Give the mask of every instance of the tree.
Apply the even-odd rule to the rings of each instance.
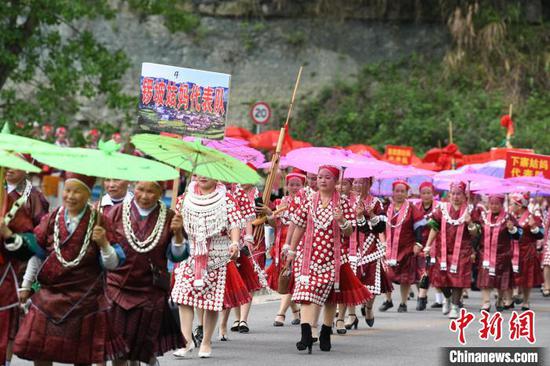
[[[110,49],[97,41],[92,33],[80,26],[82,20],[99,18],[112,19],[116,14],[109,0],[4,0],[0,17],[0,98],[0,114],[6,120],[30,122],[34,121],[65,125],[71,122],[83,103],[93,99],[105,104],[110,108],[119,109],[127,113],[134,109],[136,98],[122,93],[120,80],[129,66],[129,60],[121,49]],[[155,14],[165,16],[166,24],[171,31],[188,30],[199,22],[181,8],[182,0],[175,4],[167,0],[129,0],[119,3],[144,16]]]

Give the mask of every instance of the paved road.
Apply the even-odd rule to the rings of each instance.
[[[280,328],[273,328],[272,321],[278,307],[275,295],[266,295],[255,298],[258,303],[253,306],[250,321],[251,334],[229,334],[230,341],[226,342],[216,341],[213,346],[213,358],[203,359],[176,360],[170,353],[159,360],[161,365],[179,366],[198,363],[208,365],[240,366],[254,363],[263,366],[291,365],[295,363],[318,366],[325,365],[404,365],[409,366],[418,365],[427,366],[440,364],[439,357],[440,347],[453,347],[458,346],[456,334],[449,331],[449,320],[442,316],[439,309],[430,309],[424,312],[416,312],[414,308],[416,304],[416,299],[408,301],[409,312],[405,314],[397,313],[396,307],[385,313],[376,312],[376,322],[374,328],[368,328],[362,319],[358,330],[354,330],[343,336],[333,335],[333,351],[328,353],[319,351],[318,346],[314,346],[312,355],[297,352],[295,342],[299,339],[300,327],[288,324]],[[526,340],[512,342],[507,339],[508,331],[503,327],[503,340],[496,343],[492,341],[481,341],[476,334],[480,327],[478,322],[480,297],[480,292],[471,292],[469,299],[465,300],[466,308],[475,313],[476,319],[466,331],[468,346],[530,346]],[[550,343],[550,298],[543,298],[538,290],[534,290],[532,308],[536,313],[536,346],[542,347]],[[28,366],[28,362],[15,359],[12,366]],[[505,311],[503,324],[507,324],[511,314]],[[376,307],[383,301],[379,296],[376,302]]]

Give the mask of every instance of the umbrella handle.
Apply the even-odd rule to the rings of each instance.
[[[175,211],[176,207],[177,200],[178,196],[180,180],[180,170],[181,169],[177,168],[178,176],[173,181],[172,193],[171,202],[171,209]]]
[[[6,205],[7,201],[6,196],[6,192],[4,188],[5,171],[5,167],[1,166],[0,169],[0,206],[1,210],[0,215],[1,216],[3,217],[5,213],[7,208]]]

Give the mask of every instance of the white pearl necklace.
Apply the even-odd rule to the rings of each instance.
[[[401,226],[407,218],[410,205],[411,204],[407,201],[406,201],[402,204],[406,205],[405,212],[401,219],[401,221],[395,224],[396,225],[391,224],[391,222],[393,218],[388,217],[386,225],[387,224],[389,224],[391,228],[397,228]],[[401,206],[400,210],[402,208]],[[400,211],[399,209],[398,213]]]
[[[131,209],[130,211],[131,200],[126,200],[123,204],[123,212],[122,216],[123,220],[123,225],[125,236],[130,246],[138,253],[146,253],[155,248],[161,238],[162,232],[161,228],[163,228],[165,223],[167,210],[165,204],[161,201],[159,201],[160,209],[159,215],[156,222],[153,230],[149,236],[145,240],[141,241],[137,238],[133,230],[131,222]]]
[[[90,207],[91,212],[85,237],[83,242],[79,253],[76,258],[71,261],[67,261],[62,255],[60,246],[59,227],[59,218],[62,212],[66,209],[62,206],[58,211],[55,218],[53,238],[54,244],[54,250],[57,258],[63,267],[67,268],[74,267],[78,266],[86,253],[90,243],[90,239],[91,235],[95,222],[96,211]]]
[[[484,225],[488,225],[491,228],[499,226],[503,224],[507,219],[508,215],[504,215],[503,219],[493,224],[488,221],[487,214],[485,211],[481,211],[481,217],[484,224]]]
[[[472,205],[468,205],[466,210],[465,211],[462,216],[457,219],[456,220],[451,218],[449,213],[447,209],[448,205],[440,205],[440,208],[443,216],[448,224],[450,224],[454,226],[458,226],[464,224],[466,216],[467,215],[472,211],[473,207]]]
[[[27,201],[30,195],[32,189],[32,185],[27,179],[26,181],[26,185],[23,194],[15,201],[10,210],[6,215],[4,218],[4,223],[7,227],[21,206],[23,206]]]

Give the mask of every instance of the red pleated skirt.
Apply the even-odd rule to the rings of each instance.
[[[393,287],[392,283],[387,274],[384,268],[383,263],[380,263],[380,277],[378,283],[376,278],[377,266],[378,261],[374,261],[363,265],[358,267],[358,276],[360,280],[374,295],[378,295],[384,293],[393,292]]]
[[[249,292],[254,292],[260,290],[262,287],[258,275],[255,271],[252,261],[247,255],[242,255],[238,258],[237,263],[238,271],[247,288]]]
[[[412,254],[405,257],[395,266],[387,266],[388,270],[387,274],[391,281],[400,284],[407,284],[411,285],[419,281],[419,279],[417,276],[417,258]]]
[[[517,287],[530,288],[536,287],[540,285],[544,282],[543,272],[539,255],[536,251],[535,243],[530,243],[526,244],[522,244],[520,248],[519,265],[519,273],[514,273],[514,282]]]
[[[185,345],[184,339],[169,307],[167,301],[158,301],[156,305],[152,304],[127,310],[114,303],[112,309],[113,328],[116,333],[122,335],[129,349],[127,353],[120,358],[124,359],[148,363],[153,356],[158,357],[169,351],[184,347]]]
[[[237,268],[234,262],[232,261],[227,264],[226,277],[224,297],[224,308],[228,309],[240,306],[246,304],[252,300],[250,293]]]
[[[368,301],[373,298],[372,294],[353,272],[349,263],[345,263],[340,268],[340,291],[336,291],[332,289],[327,300],[327,303],[332,304],[343,304],[349,306],[354,306],[366,303]]]
[[[19,306],[17,306],[1,311],[0,312],[0,360],[5,360],[6,358],[7,347],[9,342],[15,339],[19,323],[19,315],[20,311]]]
[[[23,319],[14,343],[14,352],[18,357],[29,360],[38,360],[74,364],[82,364],[101,363],[121,357],[128,353],[128,349],[121,335],[115,333],[112,325],[109,310],[103,310],[80,317],[72,317],[59,324],[54,324],[39,310],[35,306],[31,306],[29,312]]]

